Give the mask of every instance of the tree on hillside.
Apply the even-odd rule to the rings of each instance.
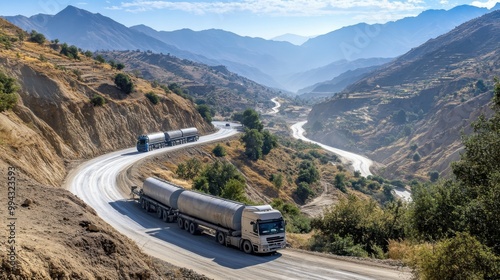
[[[500,254],[500,210],[500,113],[500,82],[496,79],[492,108],[495,114],[488,120],[484,115],[480,116],[478,120],[473,123],[474,134],[467,136],[463,136],[463,143],[465,147],[465,151],[461,156],[460,160],[452,164],[453,173],[458,181],[465,190],[469,202],[464,209],[465,213],[465,219],[469,226],[469,231],[487,245],[493,248],[496,254]]]
[[[215,156],[218,157],[224,157],[226,155],[226,151],[224,147],[222,145],[218,144],[217,144],[212,151]]]
[[[65,44],[62,44],[60,53],[70,58],[75,59],[79,59],[79,52],[77,47],[73,45],[69,46],[68,47],[67,43],[63,43]]]
[[[14,107],[17,102],[17,95],[16,93],[19,89],[15,79],[8,76],[1,72],[0,73],[0,112],[11,109]]]
[[[272,149],[278,146],[278,144],[277,137],[269,132],[268,130],[264,130],[262,133],[263,137],[263,142],[262,151],[263,155],[265,155],[269,154]]]
[[[455,256],[450,261],[463,275],[468,271],[482,271],[478,264],[473,268],[461,265],[467,262],[468,254],[461,254],[459,250],[477,251],[483,254],[490,249],[496,256],[497,260],[492,264],[496,268],[485,279],[500,279],[500,273],[500,217],[500,90],[500,84],[497,80],[495,85],[492,110],[494,110],[494,115],[488,119],[484,116],[479,117],[473,124],[474,133],[470,135],[464,135],[462,140],[465,148],[460,160],[452,164],[452,168],[455,180],[451,179],[444,182],[440,181],[436,184],[413,187],[412,192],[413,201],[410,212],[412,235],[418,239],[442,242],[446,239],[450,239],[450,244],[459,244],[446,248],[446,254]],[[418,270],[424,269],[422,263],[429,261],[433,267],[439,267],[442,259],[433,259],[429,257],[413,265]],[[434,269],[429,279],[454,279],[459,274],[452,272],[445,277]],[[469,234],[480,242],[467,241],[469,245],[461,247],[462,242],[460,232]]]
[[[203,104],[197,106],[197,110],[202,117],[206,122],[210,123],[212,120],[211,110],[209,106],[205,104]]]
[[[258,114],[255,110],[251,109],[246,109],[243,113],[243,114],[241,122],[246,128],[251,129],[255,129],[259,132],[261,132],[263,128],[263,125],[260,120]]]
[[[245,154],[249,159],[253,160],[257,160],[261,158],[262,156],[263,137],[261,133],[256,129],[247,129],[247,130],[243,136],[242,136],[241,140],[244,144],[245,148]]]
[[[318,170],[313,162],[309,160],[304,160],[300,163],[299,167],[299,171],[298,182],[305,182],[309,184],[313,183],[319,180],[320,179],[320,175]]]
[[[392,119],[395,124],[402,124],[406,123],[407,119],[407,114],[405,110],[402,109],[398,111],[394,113],[393,112]]]
[[[240,197],[238,189],[243,184],[243,188],[244,188],[245,180],[236,168],[230,163],[217,160],[212,164],[205,166],[201,174],[194,179],[193,188],[213,195],[220,196],[224,193],[225,197],[226,196]],[[230,186],[230,189],[226,190],[227,184],[232,180],[241,182],[242,184],[239,184],[232,182]]]
[[[404,204],[400,202],[391,202],[381,208],[373,199],[365,200],[356,196],[351,194],[344,198],[340,198],[339,202],[325,211],[322,217],[316,218],[311,222],[312,227],[318,230],[313,240],[313,248],[324,251],[342,255],[367,256],[383,257],[383,252],[387,250],[389,239],[399,239],[404,237],[405,216],[406,208]]]
[[[115,85],[123,91],[124,93],[129,94],[133,91],[134,87],[133,83],[130,78],[126,75],[122,73],[118,73],[115,77]]]
[[[29,40],[36,43],[41,44],[39,45],[44,44],[45,40],[46,40],[45,36],[41,33],[39,33],[34,30],[32,30],[30,34],[30,38]]]

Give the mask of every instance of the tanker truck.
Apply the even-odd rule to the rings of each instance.
[[[198,141],[199,137],[198,131],[196,127],[191,127],[178,130],[167,131],[163,132],[158,132],[150,134],[145,134],[138,136],[136,147],[139,152],[147,152],[155,149],[182,144],[190,142]]]
[[[215,235],[215,241],[224,246],[233,246],[247,253],[271,253],[286,247],[285,228],[285,222],[280,212],[269,205],[251,206],[199,192],[185,189],[170,182],[154,177],[145,179],[141,190],[135,186],[131,187],[133,197],[138,196],[137,200],[143,209],[149,212],[155,212],[157,216],[165,222],[177,222],[178,226],[192,234],[211,233]]]

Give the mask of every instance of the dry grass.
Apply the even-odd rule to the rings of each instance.
[[[287,243],[289,243],[291,248],[307,250],[309,250],[310,246],[310,241],[313,235],[313,233],[302,234],[292,233],[287,233]]]

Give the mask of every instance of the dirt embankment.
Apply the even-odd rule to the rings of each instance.
[[[16,267],[9,262],[9,256],[11,231],[0,230],[0,279],[198,279],[195,273],[172,267],[147,256],[132,242],[105,223],[83,202],[68,191],[60,188],[69,167],[80,160],[90,158],[110,151],[134,146],[138,134],[195,126],[203,133],[210,132],[214,128],[202,119],[191,102],[172,93],[166,95],[161,88],[153,88],[149,82],[131,76],[136,89],[132,94],[127,95],[119,91],[113,83],[113,78],[118,71],[83,56],[78,60],[73,60],[59,54],[59,50],[47,44],[43,46],[33,43],[16,39],[23,32],[0,19],[0,35],[14,42],[9,48],[0,48],[0,71],[15,79],[19,87],[17,104],[12,110],[0,112],[0,186],[3,191],[0,195],[0,217],[5,222],[8,217],[8,201],[13,191],[8,188],[8,167],[16,169],[15,182],[15,232]],[[153,105],[143,94],[147,92],[153,92],[160,96],[160,104]],[[106,99],[104,106],[93,106],[89,100],[98,94]],[[21,206],[27,198],[27,206]]]

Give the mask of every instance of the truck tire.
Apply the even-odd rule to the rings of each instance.
[[[221,244],[222,245],[226,245],[226,238],[224,233],[219,231],[216,234],[216,239],[217,243]]]
[[[190,234],[194,235],[197,234],[198,225],[195,223],[191,222],[189,225],[189,230]]]
[[[144,200],[142,200],[141,205],[144,210],[146,210],[146,201]]]
[[[187,220],[185,220],[184,223],[184,229],[187,231],[189,231],[189,227],[191,222]]]
[[[160,220],[162,217],[162,212],[163,212],[161,208],[158,208],[157,211],[157,216]]]
[[[162,219],[164,222],[168,222],[169,219],[167,211],[163,210],[161,210],[162,212]]]
[[[246,254],[250,254],[253,253],[253,247],[250,241],[249,240],[245,240],[242,245],[242,249]]]
[[[177,221],[178,223],[179,228],[183,229],[184,227],[184,220],[183,219],[179,217]]]

